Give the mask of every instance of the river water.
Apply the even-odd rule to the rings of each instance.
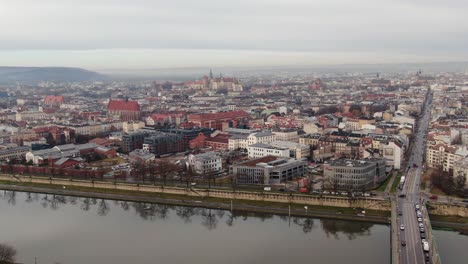
[[[18,251],[18,261],[25,264],[34,263],[35,257],[38,264],[48,263],[79,264],[178,263],[210,264],[227,263],[266,263],[270,264],[299,262],[337,264],[349,263],[372,264],[390,264],[390,226],[368,223],[336,220],[278,216],[265,214],[241,213],[232,214],[228,211],[165,205],[156,205],[96,199],[59,196],[6,191],[0,191],[0,243],[12,244]],[[454,232],[436,231],[436,236],[453,238]],[[451,253],[457,249],[447,249],[440,243],[441,253],[447,250]],[[456,257],[444,263],[459,263]]]

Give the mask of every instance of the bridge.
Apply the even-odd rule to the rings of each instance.
[[[420,195],[419,186],[423,169],[423,165],[425,154],[426,136],[430,119],[430,113],[432,102],[432,92],[428,91],[426,98],[421,114],[415,135],[412,150],[407,165],[404,183],[400,185],[396,197],[392,197],[392,264],[409,264],[430,263],[437,264],[441,263],[428,214],[424,198]],[[422,239],[426,240],[429,246],[429,249],[424,250]],[[420,214],[416,213],[420,210]]]

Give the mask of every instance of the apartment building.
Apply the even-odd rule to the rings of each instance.
[[[427,146],[426,151],[426,162],[428,167],[433,168],[440,168],[447,172],[452,169],[455,162],[468,156],[468,151],[466,146],[459,146],[444,144],[435,144],[437,145]]]

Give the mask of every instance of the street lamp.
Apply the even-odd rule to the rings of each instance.
[[[306,210],[306,216],[308,213],[308,206],[304,206],[305,212]]]

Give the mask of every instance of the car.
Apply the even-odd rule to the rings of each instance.
[[[406,195],[404,194],[400,194],[399,197],[402,198],[406,197]]]
[[[398,215],[401,216],[402,216],[402,211],[398,211]]]
[[[425,229],[424,228],[420,228],[420,232],[423,233],[425,232]]]
[[[422,222],[422,218],[418,218],[417,220],[418,222]]]
[[[416,210],[419,210],[420,209],[420,205],[418,204],[415,205]]]
[[[422,239],[421,241],[423,245],[426,241],[427,243],[427,240],[426,239]]]
[[[420,237],[423,239],[427,238],[426,237],[425,233],[420,233]]]
[[[437,200],[438,198],[438,196],[436,195],[431,195],[433,196],[428,197],[433,200]]]
[[[429,262],[430,258],[430,254],[426,252],[424,255],[426,262]]]
[[[400,226],[400,230],[404,230],[405,228],[403,224],[401,225]]]
[[[406,241],[404,240],[402,240],[401,243],[402,246],[406,246]]]
[[[424,227],[423,223],[419,223],[419,227],[421,228],[425,228]]]

